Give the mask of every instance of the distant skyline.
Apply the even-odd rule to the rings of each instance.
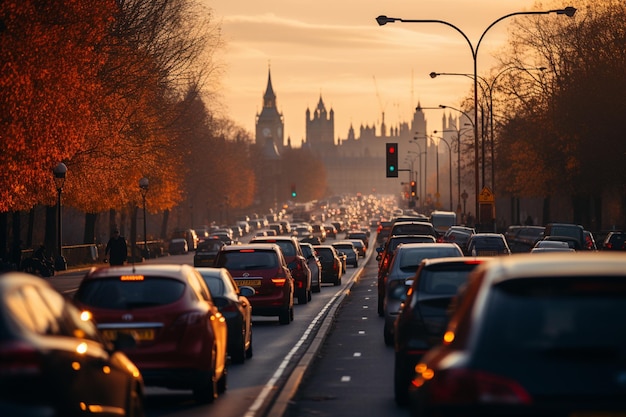
[[[492,22],[509,13],[532,10],[536,0],[393,0],[384,2],[371,0],[319,0],[314,2],[298,0],[201,0],[213,11],[215,23],[220,23],[226,47],[217,54],[224,67],[221,83],[222,101],[229,117],[254,135],[256,114],[260,112],[269,68],[279,111],[283,113],[285,126],[285,143],[289,137],[293,146],[298,148],[305,137],[307,108],[313,111],[321,95],[328,110],[333,109],[335,114],[335,141],[346,138],[351,124],[357,133],[360,125],[379,126],[384,112],[387,127],[410,120],[418,102],[424,107],[436,107],[441,104],[456,107],[471,92],[472,79],[460,76],[442,76],[431,80],[429,72],[473,73],[473,62],[471,52],[466,40],[453,28],[437,23],[393,23],[380,27],[374,19],[380,15],[409,19],[434,19],[449,22],[465,33],[475,47],[481,35]],[[495,62],[493,55],[506,44],[513,18],[503,20],[488,31],[481,44],[478,55],[478,73],[484,75]],[[444,112],[440,110],[425,110],[429,129],[438,130]],[[548,0],[542,10],[576,5],[574,0],[556,5]],[[552,15],[543,18],[550,19],[558,18]]]

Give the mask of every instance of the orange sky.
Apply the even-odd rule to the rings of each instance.
[[[470,93],[472,79],[460,76],[442,76],[431,80],[429,72],[469,73],[473,71],[472,54],[467,41],[453,28],[437,23],[396,23],[379,26],[374,19],[379,15],[409,19],[433,19],[447,21],[463,31],[475,47],[483,33],[492,22],[509,13],[531,10],[535,0],[321,0],[313,1],[291,0],[201,0],[213,10],[215,21],[221,23],[226,47],[218,56],[224,65],[224,74],[221,79],[223,98],[228,114],[235,122],[254,133],[256,114],[261,110],[269,66],[279,111],[283,112],[285,125],[285,140],[290,136],[293,146],[299,147],[305,136],[307,108],[314,110],[321,94],[328,111],[331,107],[335,113],[335,138],[346,138],[351,123],[357,131],[360,125],[380,124],[383,111],[388,126],[409,120],[418,101],[424,107],[436,107],[440,104],[457,107],[464,96]],[[486,74],[494,61],[493,54],[505,44],[512,19],[505,19],[490,29],[480,45],[478,56],[478,72]],[[430,129],[440,129],[441,110],[425,110]],[[548,8],[576,7],[575,0]],[[555,14],[541,18],[556,19]]]

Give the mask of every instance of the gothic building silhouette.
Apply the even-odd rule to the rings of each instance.
[[[428,204],[433,208],[448,209],[450,205],[449,182],[449,148],[445,145],[440,145],[437,154],[437,139],[432,137],[427,138],[428,129],[425,114],[419,102],[414,110],[412,120],[388,126],[382,113],[382,121],[379,126],[361,124],[357,130],[351,125],[345,138],[335,136],[334,117],[334,109],[326,109],[321,93],[315,109],[306,108],[306,136],[301,146],[308,148],[322,159],[327,172],[328,188],[335,194],[368,194],[373,193],[403,196],[408,187],[408,183],[413,179],[421,185],[419,193],[421,200],[418,206]],[[256,143],[264,145],[265,149],[275,148],[280,152],[285,146],[291,147],[291,139],[284,145],[284,119],[276,104],[276,97],[268,69],[268,79],[261,113],[256,115]],[[400,172],[398,178],[385,178],[385,144],[388,142],[398,143]],[[456,139],[457,119],[444,114],[439,133],[450,145]],[[455,197],[453,197],[454,205],[458,205]]]

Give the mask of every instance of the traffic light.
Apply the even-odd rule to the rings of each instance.
[[[293,198],[297,197],[296,185],[295,184],[291,184],[291,197]]]
[[[417,196],[417,186],[416,181],[411,181],[410,183],[411,197],[413,197],[413,198]]]
[[[397,143],[386,143],[386,177],[398,177],[398,148]]]

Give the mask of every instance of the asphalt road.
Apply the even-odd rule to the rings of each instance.
[[[393,373],[394,353],[393,348],[385,346],[383,336],[383,319],[377,315],[377,291],[376,287],[377,267],[375,256],[371,256],[360,278],[352,286],[349,294],[343,301],[336,315],[330,331],[304,376],[295,396],[291,399],[284,417],[323,417],[327,416],[358,417],[405,417],[409,415],[408,410],[396,406],[393,396]]]

